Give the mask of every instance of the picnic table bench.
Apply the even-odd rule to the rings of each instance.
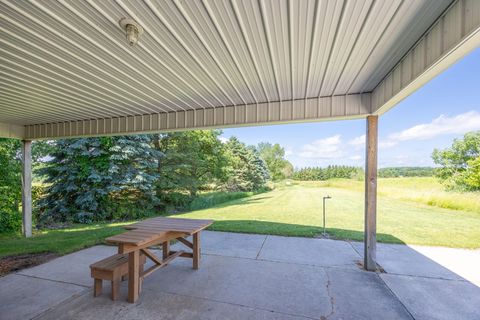
[[[200,261],[200,232],[213,223],[213,220],[207,220],[174,218],[156,217],[139,222],[125,227],[128,231],[124,233],[107,238],[106,242],[118,245],[118,254],[128,254],[128,301],[134,303],[138,298],[140,290],[140,285],[144,278],[160,268],[165,266],[174,259],[178,257],[184,257],[193,259],[193,269],[198,269]],[[140,252],[154,262],[154,265],[144,271],[140,271]],[[189,252],[183,250],[175,251],[170,250],[170,241],[175,239],[192,250]],[[148,248],[162,243],[162,260],[157,256]],[[192,242],[186,239],[189,235],[193,238]]]

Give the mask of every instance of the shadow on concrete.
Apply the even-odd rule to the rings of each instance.
[[[218,220],[208,229],[214,231],[220,231],[246,233],[287,236],[312,237],[320,237],[323,232],[323,228],[319,226],[306,225],[275,222],[255,220]],[[329,239],[338,240],[342,240],[363,241],[364,232],[362,231],[336,228],[325,228]],[[377,239],[379,242],[396,244],[405,244],[402,240],[392,235],[383,233],[377,233]]]

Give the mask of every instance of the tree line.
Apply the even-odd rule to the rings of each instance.
[[[378,176],[382,178],[387,178],[408,177],[429,177],[434,176],[436,170],[432,167],[387,167],[385,168],[380,168],[378,171]]]
[[[34,185],[33,192],[35,221],[43,223],[63,221],[86,223],[94,221],[135,219],[167,210],[183,210],[196,200],[196,207],[203,207],[198,202],[199,196],[207,191],[217,191],[221,193],[254,192],[265,190],[270,179],[274,181],[290,178],[298,180],[325,180],[333,178],[364,178],[363,168],[348,166],[311,167],[295,169],[285,156],[285,149],[278,144],[261,143],[256,146],[249,146],[234,137],[225,142],[220,140],[221,130],[200,130],[192,131],[145,135],[67,139],[55,141],[34,141],[32,149],[34,175],[42,180],[41,186]],[[480,132],[472,132],[453,142],[452,146],[443,150],[434,150],[432,157],[438,168],[405,167],[401,168],[383,168],[379,170],[379,177],[402,177],[435,175],[450,189],[469,191],[480,190]],[[20,213],[21,195],[21,142],[13,139],[0,139],[0,231],[19,230],[21,223]]]
[[[362,168],[352,166],[334,165],[330,165],[324,168],[320,167],[309,167],[298,169],[294,171],[292,177],[294,180],[309,181],[317,181],[326,180],[334,178],[341,178],[350,179],[361,176],[364,172]]]
[[[167,210],[183,210],[203,191],[245,192],[260,191],[266,188],[271,173],[260,152],[269,153],[270,146],[248,146],[234,137],[225,142],[220,141],[221,130],[194,131],[147,135],[65,139],[56,141],[36,141],[33,145],[34,176],[42,181],[41,186],[33,185],[34,217],[37,223],[68,222],[88,223],[94,221],[135,219]],[[0,139],[0,231],[18,230],[20,226],[21,180],[21,142],[13,139]],[[275,157],[267,159],[272,163]]]

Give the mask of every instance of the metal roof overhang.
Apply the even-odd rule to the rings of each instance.
[[[33,1],[0,0],[0,136],[27,139],[38,139],[152,132],[204,128],[357,118],[384,112],[480,44],[480,0],[393,0],[389,1],[323,0],[267,0],[263,1],[245,0],[165,1],[143,0]],[[129,47],[118,21],[125,16],[137,21],[145,30],[136,47]]]

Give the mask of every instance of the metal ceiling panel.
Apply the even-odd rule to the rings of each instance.
[[[38,0],[26,1],[0,0],[0,123],[27,125],[98,119],[134,117],[154,114],[175,113],[174,119],[187,119],[189,114],[210,114],[228,119],[230,107],[238,109],[243,118],[293,120],[309,110],[301,107],[302,101],[336,101],[342,98],[345,103],[333,104],[330,115],[354,116],[347,102],[356,95],[370,92],[380,83],[449,5],[452,0],[394,0],[390,1],[324,0],[120,0],[113,1],[93,0]],[[144,33],[135,47],[129,47],[118,23],[122,17],[132,18],[144,28]],[[255,110],[255,117],[249,116],[247,110]],[[278,117],[268,113],[273,110],[278,113]],[[368,108],[362,108],[357,112],[368,112]],[[225,111],[211,112],[215,107]]]

